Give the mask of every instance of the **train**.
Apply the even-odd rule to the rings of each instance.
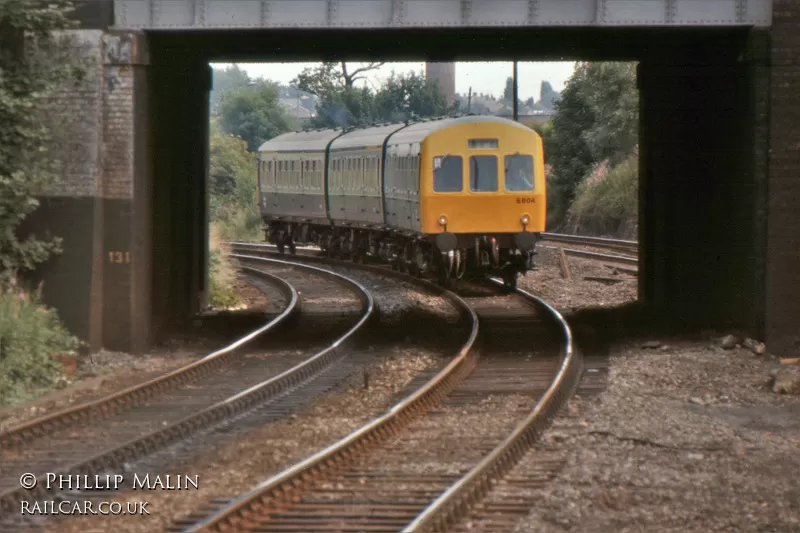
[[[493,116],[469,115],[345,129],[322,129],[281,134],[263,143],[258,150],[258,202],[266,241],[276,245],[280,252],[295,254],[297,245],[316,245],[329,256],[356,261],[379,261],[391,264],[393,268],[418,275],[432,275],[445,287],[453,279],[489,275],[501,277],[507,286],[516,287],[518,276],[534,268],[535,245],[545,228],[546,200],[542,138],[533,130],[515,121]]]

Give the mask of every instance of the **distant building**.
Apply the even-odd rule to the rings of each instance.
[[[309,108],[310,105],[315,107],[315,103],[314,99],[307,97],[298,98],[281,98],[278,103],[285,109],[287,113],[295,118],[301,127],[309,122],[311,119],[315,117],[315,111]]]
[[[448,105],[452,105],[455,101],[456,97],[455,86],[455,63],[451,62],[447,63],[426,63],[426,78],[430,80],[436,80],[442,93],[445,95]]]

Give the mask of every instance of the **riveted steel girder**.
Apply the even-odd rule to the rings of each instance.
[[[645,27],[656,26],[702,27],[715,26],[746,26],[767,27],[771,25],[772,0],[114,0],[115,28],[122,29],[339,28],[347,29],[366,28],[472,27],[625,26]]]

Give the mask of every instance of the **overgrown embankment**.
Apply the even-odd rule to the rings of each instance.
[[[74,364],[79,342],[61,325],[55,311],[41,304],[41,285],[37,291],[27,290],[16,282],[19,275],[34,268],[61,250],[59,239],[44,240],[36,236],[21,237],[18,230],[25,218],[38,207],[37,196],[47,191],[57,177],[54,170],[60,166],[52,149],[56,124],[44,119],[58,113],[54,93],[84,75],[78,59],[65,55],[70,48],[54,32],[74,27],[67,17],[73,3],[66,0],[35,2],[28,0],[3,0],[0,4],[0,406],[41,394],[60,381],[64,368],[61,361]]]
[[[535,128],[542,135],[547,166],[548,231],[556,231],[623,238],[635,238],[637,229],[638,197],[638,92],[636,86],[636,69],[634,63],[586,63],[579,63],[555,105],[556,112],[551,121],[544,126]]]

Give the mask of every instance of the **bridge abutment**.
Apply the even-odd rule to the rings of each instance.
[[[645,305],[675,321],[700,326],[731,326],[757,331],[761,325],[758,259],[758,220],[761,198],[755,173],[755,146],[767,139],[755,140],[752,125],[756,101],[751,70],[746,64],[661,64],[642,61],[639,74],[641,110],[640,156],[641,160],[640,213],[640,297]]]
[[[766,253],[766,334],[768,347],[772,352],[788,356],[800,356],[800,32],[800,4],[792,0],[775,0],[773,4],[773,20],[771,32],[770,147],[769,165],[768,222]]]
[[[53,118],[54,158],[59,160],[59,182],[40,198],[41,205],[25,223],[21,231],[62,237],[64,253],[53,257],[35,273],[33,281],[44,281],[44,301],[57,309],[66,326],[96,350],[101,348],[137,353],[146,349],[157,333],[196,312],[204,301],[206,265],[205,242],[205,142],[209,87],[207,67],[150,65],[146,36],[140,33],[84,30],[65,32],[71,47],[85,59],[86,76],[78,87],[66,87],[57,97],[61,118]]]

